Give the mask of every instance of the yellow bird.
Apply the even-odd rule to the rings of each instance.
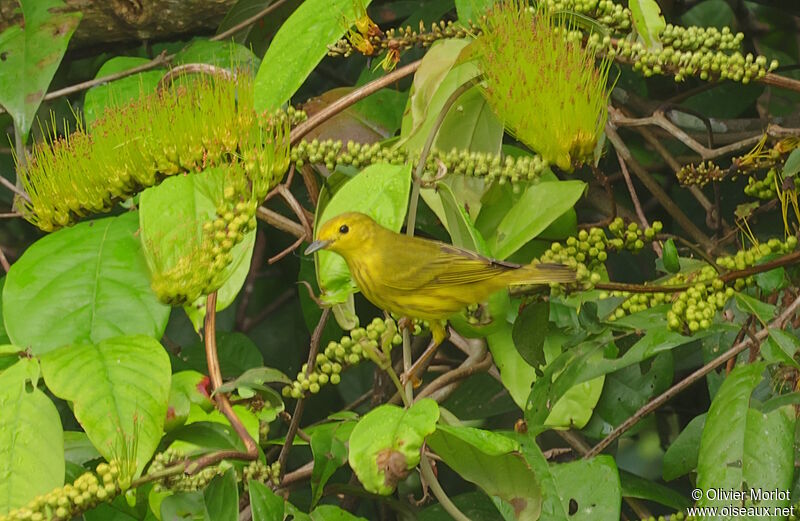
[[[496,260],[441,242],[399,234],[380,225],[370,217],[362,213],[348,212],[330,219],[319,228],[316,240],[310,244],[304,253],[309,254],[325,248],[344,258],[356,284],[365,297],[379,308],[406,317],[428,320],[433,337],[432,344],[421,358],[426,359],[447,336],[441,322],[471,305],[485,301],[491,294],[510,285],[531,284],[567,283],[575,281],[575,271],[563,265],[542,263],[538,264],[521,265]]]

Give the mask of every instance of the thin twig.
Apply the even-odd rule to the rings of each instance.
[[[283,478],[286,468],[287,459],[303,413],[305,402],[305,398],[301,398],[297,400],[295,408],[278,460],[280,467],[280,476]],[[322,334],[331,312],[331,308],[324,308],[318,323],[313,332],[311,338],[308,359],[306,369],[306,376],[309,375],[315,362]]]
[[[160,92],[166,87],[171,84],[173,80],[181,76],[192,74],[202,74],[219,77],[228,80],[235,78],[235,74],[227,69],[210,64],[202,63],[187,63],[172,68],[163,75],[156,87],[156,91]]]
[[[187,465],[186,472],[191,475],[206,467],[217,463],[225,459],[255,460],[258,456],[258,446],[234,411],[225,394],[217,391],[222,385],[222,380],[216,344],[216,315],[217,293],[213,292],[207,296],[206,307],[206,313],[204,325],[204,336],[207,364],[214,397],[217,407],[228,420],[235,431],[244,444],[246,450],[243,452],[235,450],[223,450],[203,456]]]
[[[750,337],[744,339],[716,358],[703,366],[649,402],[611,432],[583,456],[588,459],[597,455],[644,417],[657,409],[679,393],[730,359],[751,346],[754,341],[759,342],[764,340],[769,334],[770,328],[782,329],[800,307],[800,297],[798,297],[774,320],[767,327],[762,329]]]
[[[631,153],[618,134],[614,125],[610,121],[606,126],[606,135],[617,151],[643,184],[659,202],[678,224],[708,251],[713,251],[714,245],[710,238],[701,231],[672,200],[657,181],[634,159]]]
[[[211,41],[219,41],[224,40],[241,30],[252,25],[285,3],[286,0],[277,0],[254,15],[233,26],[225,31],[208,39]]]
[[[297,144],[303,136],[331,117],[364,98],[400,79],[414,73],[420,66],[422,60],[418,60],[385,75],[356,89],[327,106],[315,114],[307,120],[293,129],[290,136],[290,144],[293,145]]]
[[[14,193],[29,202],[30,202],[29,195],[19,188],[13,183],[4,177],[5,176],[0,175],[0,183]],[[12,212],[15,216],[19,216],[20,214],[16,212]]]
[[[470,518],[465,515],[461,511],[449,498],[439,483],[427,457],[423,450],[421,455],[420,464],[420,468],[422,476],[441,505],[446,512],[457,521],[470,521]]]
[[[0,264],[6,273],[8,273],[10,269],[11,266],[1,246],[0,248]]]
[[[637,215],[641,225],[645,228],[649,228],[649,224],[642,208],[624,159],[617,150],[617,156],[620,167],[622,173]],[[652,246],[658,257],[662,257],[662,250],[660,245],[656,241],[652,241]]]
[[[6,213],[0,213],[0,219],[14,218],[21,217],[23,215],[18,212],[8,212]]]
[[[257,208],[256,217],[279,230],[289,233],[297,238],[304,239],[306,238],[305,231],[302,225],[295,222],[278,213],[261,206]]]

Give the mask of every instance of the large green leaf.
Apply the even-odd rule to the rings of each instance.
[[[3,292],[4,321],[13,344],[31,349],[34,354],[43,354],[60,346],[78,342],[98,342],[115,336],[143,334],[160,339],[166,326],[170,309],[158,301],[150,287],[149,274],[138,237],[138,213],[130,212],[118,217],[110,217],[82,223],[58,231],[36,241],[10,269]]]
[[[260,60],[251,50],[244,46],[231,41],[213,41],[203,38],[195,38],[186,47],[175,55],[175,64],[198,63],[204,63],[235,70],[245,74],[254,74],[260,64]]]
[[[347,430],[338,428],[342,425],[337,423],[333,429],[318,429],[312,434],[310,442],[314,463],[311,479],[312,501],[312,507],[322,498],[323,488],[335,471],[346,463],[348,458],[348,452],[345,443],[347,439]]]
[[[667,25],[656,0],[630,0],[629,5],[631,11],[634,27],[648,49],[657,49],[661,47],[659,37]]]
[[[70,39],[81,18],[80,12],[69,12],[61,0],[18,0],[21,5],[23,18],[20,23],[9,26],[0,35],[0,103],[12,116],[18,129],[26,136],[33,122],[33,118],[62,59]]]
[[[789,405],[778,408],[766,414],[749,406],[750,395],[762,379],[766,363],[754,363],[735,368],[726,378],[715,396],[709,409],[701,440],[697,470],[697,489],[705,492],[697,503],[700,506],[713,506],[720,507],[741,504],[737,501],[712,496],[706,492],[712,489],[730,491],[744,491],[749,495],[752,490],[769,491],[791,489],[794,471],[794,435],[796,419],[793,406]],[[763,507],[787,507],[789,497],[764,499],[753,503]],[[721,515],[705,519],[732,519]]]
[[[146,259],[151,269],[159,268],[165,270],[175,265],[181,257],[192,254],[199,242],[203,224],[214,219],[218,204],[223,198],[226,171],[221,168],[209,168],[198,174],[169,177],[160,184],[143,192],[140,198],[140,216],[141,238]],[[256,230],[251,230],[232,250],[233,261],[225,267],[222,276],[225,281],[217,292],[217,310],[223,310],[234,301],[246,278],[255,242]],[[184,309],[197,330],[201,327],[205,312],[205,298],[202,297],[190,305],[186,305]]]
[[[564,464],[550,465],[531,436],[516,435],[525,459],[535,475],[543,496],[540,520],[545,521],[589,521],[620,518],[621,492],[620,481],[616,465],[612,456],[602,455],[589,460],[581,460]]]
[[[144,94],[154,92],[164,73],[162,68],[138,73],[118,80],[93,87],[86,92],[84,100],[83,113],[86,124],[91,127],[92,123],[102,116],[106,108],[123,104],[137,99]],[[94,77],[98,78],[128,70],[149,63],[149,59],[137,57],[117,56],[105,62]]]
[[[37,361],[30,359],[22,359],[0,374],[0,444],[0,516],[11,510],[25,505],[36,496],[63,485],[65,468],[63,432],[58,411],[49,398],[36,387],[39,370]]]
[[[209,517],[212,521],[238,521],[239,517],[238,492],[238,487],[236,478],[236,474],[233,468],[229,468],[223,475],[215,477],[203,492],[204,500]]]
[[[420,450],[425,438],[435,430],[439,414],[438,404],[430,399],[422,399],[407,410],[393,405],[383,405],[374,409],[361,418],[351,433],[349,443],[349,462],[365,489],[371,492],[386,495],[393,492],[399,480],[403,479],[410,469],[414,468],[420,461]]]
[[[464,479],[476,484],[489,495],[498,497],[513,508],[514,518],[521,521],[539,519],[542,503],[541,489],[535,475],[519,452],[519,444],[513,440],[494,432],[465,427],[453,427],[440,425],[434,434],[429,437],[428,444],[444,461]]]
[[[367,167],[338,190],[323,209],[317,220],[318,226],[330,219],[344,212],[355,211],[369,215],[380,224],[394,231],[399,231],[403,224],[406,213],[411,180],[411,165],[393,165],[378,163]],[[329,251],[319,251],[317,255],[317,270],[319,285],[324,291],[323,299],[329,303],[344,303],[348,296],[357,290],[343,257]]]
[[[697,466],[699,452],[700,442],[706,419],[706,413],[694,417],[686,426],[668,448],[663,457],[663,469],[662,473],[665,481],[669,481],[693,471]]]
[[[535,237],[563,214],[572,208],[584,192],[586,185],[580,180],[541,182],[529,185],[520,199],[508,211],[496,229],[495,234],[487,239],[490,251],[494,257],[502,260],[506,258]]]
[[[52,351],[41,357],[42,371],[49,389],[58,397],[73,402],[75,416],[98,451],[108,460],[121,460],[135,466],[137,474],[143,469],[160,441],[167,410],[171,371],[167,353],[158,341],[146,336],[128,336],[105,340],[97,344],[75,344]]]
[[[254,480],[249,480],[249,495],[252,512],[252,517],[253,521],[282,521],[284,518],[285,506],[285,502],[283,498],[275,494],[269,487],[258,481]]]
[[[656,324],[652,328],[619,358],[605,358],[602,351],[613,341],[610,332],[603,333],[594,338],[588,339],[576,346],[566,350],[548,364],[542,377],[537,379],[530,393],[525,411],[525,415],[530,431],[539,432],[548,418],[553,406],[561,396],[578,383],[585,382],[650,358],[661,352],[699,340],[720,331],[713,328],[698,332],[692,338],[669,330],[666,325]]]
[[[361,0],[357,3],[352,0],[307,0],[301,4],[281,27],[270,44],[255,79],[255,108],[258,112],[276,109],[288,101],[327,53],[328,47],[339,39],[349,25],[355,22],[355,6],[359,5],[368,6],[371,0]]]

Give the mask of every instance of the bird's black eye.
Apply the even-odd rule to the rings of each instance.
[[[344,234],[348,233],[349,229],[350,228],[346,225],[342,225],[341,227],[340,225],[339,232],[342,234]]]

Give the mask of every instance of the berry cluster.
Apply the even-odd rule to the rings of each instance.
[[[281,467],[280,462],[276,461],[270,465],[258,460],[252,462],[243,469],[243,480],[245,491],[249,486],[249,481],[254,480],[266,484],[271,484],[276,488],[280,483],[280,473]]]
[[[182,172],[192,172],[240,158],[247,169],[266,184],[276,184],[287,166],[289,124],[305,117],[293,109],[275,114],[257,114],[252,110],[253,80],[245,73],[233,79],[205,79],[147,95],[127,105],[108,107],[101,118],[94,122],[89,132],[81,127],[63,139],[54,134],[33,149],[31,160],[27,166],[19,169],[21,182],[31,201],[22,201],[21,210],[25,218],[43,230],[50,231],[65,226],[86,215],[109,210],[116,201],[126,199],[145,188],[155,185],[167,176]]]
[[[366,358],[374,361],[378,352],[390,352],[392,346],[402,345],[402,336],[398,333],[397,324],[392,318],[382,319],[376,317],[366,328],[360,327],[352,330],[349,335],[345,335],[337,342],[332,340],[321,353],[317,354],[315,362],[307,376],[308,364],[304,364],[298,373],[296,380],[282,389],[283,396],[298,399],[304,397],[308,391],[313,394],[318,393],[323,386],[329,383],[336,385],[341,381],[340,373],[346,368],[357,364]],[[418,324],[413,334],[418,334],[421,330]]]
[[[627,34],[630,30],[632,26],[632,16],[630,10],[622,5],[614,3],[610,0],[546,0],[544,3],[551,12],[574,12],[593,19],[618,34]]]
[[[735,292],[753,285],[756,281],[752,275],[727,281],[723,280],[715,268],[709,265],[705,265],[697,269],[676,274],[664,282],[662,286],[677,286],[684,289],[673,293],[659,292],[630,294],[621,290],[602,294],[600,298],[617,297],[626,298],[607,319],[612,320],[662,304],[671,303],[671,308],[667,313],[667,323],[671,330],[687,333],[692,333],[709,328],[718,311],[724,307]],[[716,258],[715,263],[720,269],[741,271],[754,266],[766,256],[774,254],[783,254],[793,251],[797,245],[797,237],[791,236],[784,242],[774,238],[746,250],[742,250],[733,255]]]
[[[427,157],[423,178],[434,178],[443,168],[449,174],[484,177],[490,182],[497,180],[501,184],[511,181],[516,188],[519,181],[536,181],[549,166],[539,155],[514,157],[452,149],[449,153],[434,149]],[[382,162],[393,164],[405,164],[409,159],[408,155],[403,149],[394,149],[376,144],[362,144],[350,141],[345,144],[330,139],[323,141],[303,141],[291,150],[291,159],[299,168],[306,163],[323,164],[331,171],[338,166],[351,166],[359,168],[375,163]]]
[[[159,491],[171,491],[175,492],[199,490],[203,488],[216,476],[224,474],[228,467],[227,463],[224,462],[217,465],[207,467],[192,475],[188,475],[183,472],[163,477],[154,483],[154,490]],[[155,454],[147,473],[151,475],[159,473],[176,464],[185,462],[186,458],[181,452],[173,449],[168,449],[163,452]]]
[[[639,252],[644,246],[646,241],[652,241],[662,229],[662,223],[655,221],[652,226],[643,230],[635,223],[630,223],[626,226],[622,218],[617,218],[608,225],[608,234],[601,228],[593,227],[588,230],[581,230],[577,236],[568,237],[563,244],[555,241],[543,254],[539,260],[543,262],[560,263],[575,268],[577,276],[577,283],[586,289],[590,289],[596,284],[600,282],[602,277],[600,273],[603,269],[609,251],[618,252],[624,251]]]
[[[116,463],[100,463],[94,472],[87,472],[78,477],[73,483],[65,485],[35,498],[27,505],[11,511],[4,515],[0,515],[0,521],[65,521],[77,516],[101,503],[110,501],[122,492],[119,481],[119,469]]]
[[[678,180],[682,186],[695,186],[702,187],[712,181],[720,181],[725,177],[726,173],[717,165],[710,161],[704,161],[697,165],[691,164],[684,165],[676,174]]]

